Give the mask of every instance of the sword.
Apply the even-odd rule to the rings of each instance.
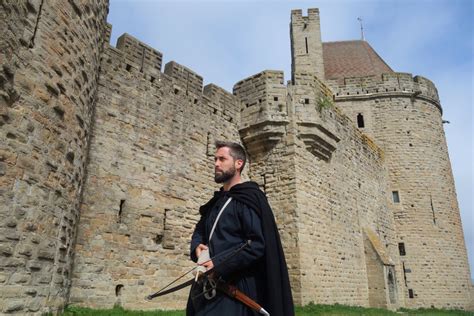
[[[218,282],[217,285],[217,289],[218,289],[226,294],[232,298],[234,298],[253,310],[263,315],[270,316],[270,315],[265,309],[252,299],[238,289],[234,286],[223,282]]]

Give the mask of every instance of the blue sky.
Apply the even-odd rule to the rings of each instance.
[[[172,60],[186,66],[202,76],[205,84],[213,83],[230,91],[237,81],[266,69],[284,70],[286,79],[290,78],[291,61],[290,57],[289,23],[291,9],[320,8],[322,41],[335,41],[360,39],[360,25],[356,17],[363,18],[365,38],[384,60],[397,72],[406,72],[426,77],[434,82],[438,89],[443,109],[443,118],[451,123],[444,124],[455,181],[472,275],[474,274],[473,153],[473,56],[474,2],[469,0],[409,0],[317,1],[221,0],[217,1],[191,1],[177,0],[169,1],[111,0],[108,21],[113,25],[111,43],[115,45],[117,37],[126,32],[163,53],[163,65]]]

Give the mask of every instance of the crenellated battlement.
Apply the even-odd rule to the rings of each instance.
[[[313,22],[317,21],[319,24],[319,9],[317,8],[309,8],[307,11],[307,16],[303,16],[302,10],[300,9],[292,10],[291,13],[291,19],[292,23],[304,23]]]
[[[233,92],[242,102],[241,115],[241,135],[244,142],[251,153],[264,148],[270,147],[281,138],[284,133],[284,125],[287,124],[288,112],[286,101],[286,87],[284,83],[284,74],[282,71],[266,70],[238,82],[234,85]]]
[[[111,36],[112,30],[112,25],[109,23],[105,23],[104,38],[104,44],[106,44],[110,43]]]
[[[225,117],[235,117],[240,115],[240,101],[237,97],[226,90],[214,84],[209,84],[204,87],[203,91],[203,95],[209,99],[211,106],[218,110],[220,109]]]
[[[269,120],[276,121],[286,120],[287,116],[286,101],[286,87],[284,83],[284,74],[282,71],[266,70],[240,81],[234,85],[233,92],[242,102],[241,117],[242,115],[241,127],[244,128]]]
[[[294,77],[293,81],[293,85],[304,86],[311,87],[313,91],[317,91],[316,96],[324,96],[328,98],[333,98],[333,92],[327,84],[319,79],[317,76],[311,73],[296,73],[292,76]]]
[[[133,67],[137,69],[141,72],[147,73],[153,76],[159,76],[161,70],[162,58],[162,53],[145,44],[137,39],[126,33],[118,38],[116,48],[124,52],[127,64],[127,67]]]
[[[165,66],[164,73],[172,78],[174,84],[179,86],[185,90],[186,94],[192,93],[193,94],[198,95],[202,94],[203,86],[203,78],[199,75],[190,69],[173,61],[169,61]]]
[[[412,97],[422,98],[432,102],[441,110],[440,102],[437,90],[432,81],[420,76],[414,76],[409,73],[395,73],[385,73],[380,76],[373,76],[346,78],[341,81],[335,80],[327,80],[327,83],[334,92],[336,99],[358,97],[388,96],[393,94]]]
[[[117,47],[109,46],[107,55],[113,60],[106,61],[116,63],[131,73],[142,73],[145,78],[152,82],[158,79],[169,78],[174,86],[174,94],[182,93],[194,96],[194,104],[204,95],[213,103],[210,106],[215,108],[230,117],[239,115],[240,107],[236,97],[224,89],[212,84],[210,84],[203,88],[203,77],[189,68],[174,61],[167,62],[162,73],[161,68],[163,57],[162,53],[126,33],[118,38],[117,43]],[[108,24],[107,35],[109,39],[112,25]]]

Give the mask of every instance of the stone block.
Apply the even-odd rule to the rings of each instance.
[[[25,305],[22,301],[18,300],[11,300],[5,304],[5,307],[3,308],[3,312],[8,313],[17,313],[24,310],[25,309]]]

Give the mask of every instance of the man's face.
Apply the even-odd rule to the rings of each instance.
[[[215,183],[223,183],[227,182],[234,177],[237,171],[236,168],[237,161],[230,155],[230,149],[227,147],[221,147],[216,151],[215,158]]]

